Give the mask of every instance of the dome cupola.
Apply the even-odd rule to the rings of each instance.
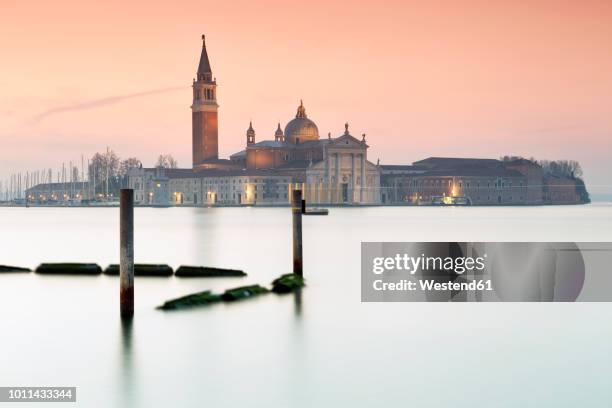
[[[292,144],[298,144],[307,141],[318,140],[319,138],[318,129],[315,123],[311,120],[307,118],[305,108],[301,100],[299,108],[298,106],[296,117],[286,124],[284,136],[286,142]]]

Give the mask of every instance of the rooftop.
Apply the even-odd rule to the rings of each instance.
[[[68,181],[64,183],[60,182],[59,183],[55,182],[51,183],[40,183],[25,190],[28,191],[39,191],[44,190],[42,191],[55,190],[65,190],[69,191],[71,184],[74,184],[76,190],[80,190],[83,185],[87,188],[89,188],[89,181],[80,182],[82,181],[76,181],[72,182]]]
[[[220,177],[243,176],[282,176],[282,174],[277,174],[274,170],[260,169],[203,169],[195,171],[191,169],[163,169],[163,176],[169,179],[199,178],[210,177]],[[155,171],[155,168],[145,168],[144,171]]]
[[[206,36],[202,35],[202,49],[198,67],[197,74],[200,75],[208,74],[212,74],[212,72],[209,60],[207,53],[205,41],[205,37]]]
[[[444,168],[471,167],[501,167],[502,163],[501,161],[495,159],[473,158],[460,158],[438,157],[430,157],[423,160],[414,162],[413,165],[431,167]]]
[[[443,169],[439,169],[429,170],[419,175],[424,176],[433,176],[431,177],[440,176],[471,176],[494,177],[524,177],[523,174],[515,170],[507,170],[503,168],[477,168],[467,167],[465,168]]]

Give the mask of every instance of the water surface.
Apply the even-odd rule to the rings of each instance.
[[[304,263],[308,286],[300,297],[270,295],[236,304],[227,304],[170,313],[153,309],[166,299],[205,289],[218,290],[250,283],[266,284],[291,268],[291,216],[288,208],[136,208],[135,213],[136,262],[207,265],[243,269],[250,275],[245,278],[198,279],[136,278],[136,317],[131,325],[122,324],[118,317],[118,277],[41,276],[34,274],[0,274],[0,311],[3,327],[0,344],[0,385],[41,386],[53,385],[77,386],[77,407],[198,407],[205,406],[332,407],[411,406],[425,407],[610,406],[612,370],[612,305],[603,303],[539,304],[486,304],[360,303],[360,242],[365,241],[612,241],[612,205],[596,204],[583,206],[471,208],[379,207],[330,209],[330,217],[304,217]],[[118,262],[118,208],[0,208],[0,263],[34,267],[40,262],[85,261],[105,265]]]

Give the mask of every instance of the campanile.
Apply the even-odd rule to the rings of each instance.
[[[207,53],[204,34],[202,37],[202,49],[196,77],[193,82],[192,86],[193,90],[193,103],[191,107],[192,113],[192,145],[193,167],[195,168],[203,164],[207,161],[213,161],[218,159],[218,105],[216,99],[216,79],[213,78],[209,60]]]

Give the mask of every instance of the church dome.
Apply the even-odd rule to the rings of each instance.
[[[287,143],[295,144],[319,139],[318,129],[316,125],[312,120],[308,119],[302,101],[298,107],[296,117],[289,122],[285,127],[284,136]]]

